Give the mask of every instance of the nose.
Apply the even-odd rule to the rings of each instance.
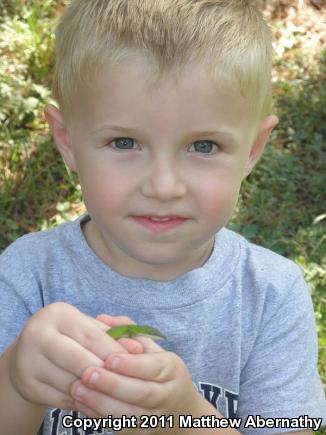
[[[164,201],[183,197],[186,193],[186,188],[185,183],[182,179],[180,166],[178,164],[172,157],[164,157],[157,157],[155,161],[151,163],[144,177],[142,185],[142,194],[147,197],[153,198]]]

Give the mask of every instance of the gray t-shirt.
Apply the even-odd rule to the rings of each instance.
[[[317,338],[312,302],[300,269],[295,263],[271,251],[253,244],[234,232],[224,228],[216,234],[214,249],[204,265],[188,272],[174,280],[165,282],[123,276],[110,268],[90,248],[81,230],[81,222],[90,219],[86,214],[73,221],[62,224],[53,229],[26,235],[16,240],[0,255],[0,352],[4,351],[17,336],[30,316],[48,304],[59,301],[70,303],[86,314],[94,316],[105,312],[112,315],[127,315],[140,324],[149,324],[160,329],[169,338],[159,343],[162,347],[179,355],[187,365],[195,386],[212,405],[225,417],[231,419],[242,418],[240,432],[248,434],[282,433],[302,429],[299,417],[320,418],[326,423],[326,404],[324,391],[317,371]],[[78,415],[57,409],[49,409],[43,427],[43,435],[109,434],[104,430],[65,429],[62,425],[64,415]],[[283,419],[273,428],[253,426],[257,415],[264,419],[275,418]],[[285,419],[293,419],[291,429]],[[217,425],[211,419],[204,424]]]

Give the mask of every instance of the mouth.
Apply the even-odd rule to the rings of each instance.
[[[177,227],[181,225],[189,219],[183,217],[172,215],[159,216],[147,215],[143,216],[133,216],[134,220],[141,225],[152,232],[157,233],[167,231]]]
[[[147,215],[145,216],[139,216],[155,221],[160,222],[164,222],[176,219],[184,219],[183,217],[171,215],[161,216],[157,216]]]

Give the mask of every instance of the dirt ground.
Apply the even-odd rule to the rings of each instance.
[[[272,23],[276,42],[288,35],[301,34],[305,34],[307,44],[318,51],[326,47],[326,0],[260,0],[261,6],[268,21]],[[276,24],[281,22],[285,23],[283,29],[276,28]]]

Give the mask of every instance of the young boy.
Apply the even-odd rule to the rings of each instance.
[[[9,246],[0,257],[1,332],[0,337],[0,427],[5,435],[31,435],[37,432],[48,435],[110,433],[106,426],[123,434],[197,434],[279,433],[311,434],[326,417],[326,402],[317,368],[317,340],[311,299],[298,266],[291,261],[248,241],[225,227],[235,207],[242,180],[253,170],[278,119],[271,112],[271,34],[254,2],[237,0],[72,0],[57,27],[57,58],[54,87],[59,108],[48,104],[45,113],[58,148],[67,166],[78,174],[88,214],[47,231],[26,235]],[[132,322],[158,327],[168,338],[159,344],[147,338],[114,340],[104,332],[110,326]],[[185,415],[185,427],[179,417]],[[80,420],[86,416],[95,420]]]

